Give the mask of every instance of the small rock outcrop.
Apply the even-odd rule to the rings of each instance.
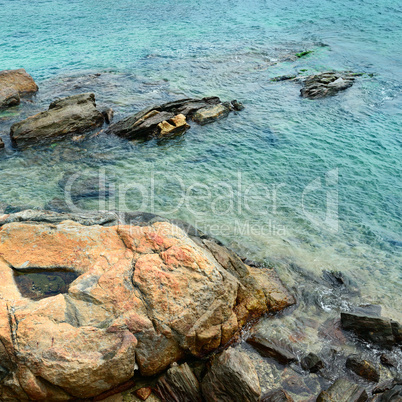
[[[258,377],[252,362],[246,354],[234,348],[230,348],[214,358],[210,369],[202,381],[202,392],[204,397],[207,402],[214,402],[218,401],[227,402],[256,402],[260,401],[261,391]]]
[[[33,143],[65,136],[69,134],[85,132],[94,129],[103,125],[105,119],[102,113],[96,109],[95,96],[92,92],[83,94],[76,95],[58,100],[51,103],[48,110],[37,114],[17,123],[13,124],[10,131],[11,139],[18,144]]]
[[[21,96],[32,94],[38,92],[38,87],[31,76],[23,69],[19,69],[15,70],[8,70],[0,71],[0,109],[18,105],[20,101]]]
[[[372,362],[367,361],[360,358],[356,355],[351,355],[353,356],[349,356],[346,362],[346,367],[352,371],[357,375],[369,381],[378,382],[380,378],[380,375],[377,369]]]
[[[180,366],[174,365],[158,380],[157,387],[157,393],[162,401],[171,402],[181,401],[192,402],[202,402],[201,391],[200,385],[196,377],[186,362]]]
[[[5,146],[3,141],[0,137],[0,149],[4,148]]]
[[[174,224],[152,214],[95,214],[86,216],[43,211],[22,211],[15,214],[0,216],[0,280],[2,284],[0,303],[0,363],[1,367],[0,400],[69,400],[94,397],[132,379],[136,366],[144,377],[154,375],[187,356],[201,357],[228,343],[238,330],[249,321],[265,313],[277,311],[295,302],[273,271],[268,269],[248,267],[235,253],[189,226],[183,231],[184,223]],[[228,373],[231,388],[249,395],[250,400],[258,400],[258,380],[246,357],[230,351],[221,356],[214,365],[213,374]],[[49,277],[42,284],[36,280],[35,299],[23,295],[14,278],[41,274]],[[73,282],[49,288],[52,276],[58,273],[62,277],[65,273],[74,274]],[[241,384],[241,389],[232,384]]]
[[[150,107],[145,109],[118,122],[113,124],[108,128],[107,132],[122,137],[129,139],[139,139],[159,137],[168,134],[182,132],[191,127],[188,124],[187,120],[192,119],[200,124],[206,124],[224,117],[228,115],[231,110],[241,110],[244,106],[235,100],[230,103],[222,103],[218,97],[208,97],[200,99],[184,99]]]
[[[305,98],[314,99],[323,98],[336,95],[339,92],[345,90],[353,85],[355,78],[353,74],[348,72],[324,72],[316,75],[312,75],[304,79],[303,82],[304,87],[301,90],[301,96]]]
[[[400,325],[396,322],[384,317],[366,315],[358,313],[342,312],[341,315],[341,324],[343,329],[354,332],[359,338],[385,348],[390,349],[394,346],[400,343]]]
[[[364,388],[344,378],[340,378],[335,381],[326,391],[322,391],[317,398],[316,402],[364,402],[368,400],[368,396]]]

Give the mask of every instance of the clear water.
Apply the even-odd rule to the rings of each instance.
[[[352,302],[382,304],[383,314],[401,320],[402,165],[401,110],[402,105],[401,62],[402,7],[399,1],[296,0],[266,1],[169,1],[155,0],[102,2],[89,0],[45,0],[33,2],[15,0],[0,2],[0,69],[26,68],[41,87],[34,100],[0,114],[0,132],[8,147],[0,156],[0,200],[6,204],[44,206],[51,198],[64,196],[58,184],[65,171],[92,173],[103,172],[116,189],[116,196],[104,208],[140,209],[186,220],[203,228],[250,258],[275,265],[289,285],[298,288],[300,277],[288,266],[292,262],[318,278],[324,270],[341,270],[359,286],[362,296]],[[116,111],[116,120],[151,104],[183,97],[218,95],[224,100],[239,99],[247,106],[243,112],[211,125],[200,127],[195,125],[183,136],[167,141],[131,142],[104,135],[79,143],[69,141],[18,151],[11,149],[7,134],[12,123],[45,108],[54,98],[84,91],[95,91],[98,104],[111,106]],[[299,98],[300,85],[290,82],[271,83],[270,78],[284,74],[308,74],[329,69],[348,70],[370,74],[357,79],[352,88],[334,98],[312,101]],[[334,296],[326,298],[322,289],[320,310],[323,320],[336,315],[345,302]],[[338,211],[338,226],[324,223],[328,197],[331,210]],[[308,48],[315,52],[292,62],[288,57]],[[94,200],[80,202],[83,209],[100,208]],[[188,195],[183,204],[182,190]],[[316,314],[306,308],[305,314]]]

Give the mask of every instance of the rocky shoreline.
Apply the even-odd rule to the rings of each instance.
[[[44,210],[9,205],[0,210],[0,275],[3,283],[0,295],[0,399],[6,401],[24,400],[193,401],[397,401],[402,399],[401,361],[402,329],[399,323],[381,315],[381,307],[345,304],[336,319],[319,328],[311,316],[311,325],[329,340],[329,348],[318,351],[297,348],[297,332],[288,337],[262,331],[257,321],[262,318],[274,321],[287,315],[300,306],[303,295],[295,288],[286,289],[273,268],[242,258],[220,242],[182,221],[170,220],[149,213],[69,213],[63,200],[52,199]],[[47,110],[11,125],[10,137],[17,148],[63,138],[79,141],[96,136],[101,132],[129,140],[167,138],[185,133],[193,122],[201,126],[224,118],[243,109],[239,101],[223,102],[217,97],[182,99],[148,107],[113,123],[113,109],[97,107],[92,91],[52,101]],[[349,72],[325,72],[307,77],[278,77],[272,81],[294,80],[302,84],[301,97],[316,99],[334,95],[351,87],[357,75]],[[25,88],[0,71],[0,108],[16,106],[22,97],[31,95],[39,89],[25,70],[15,70],[11,75],[21,78]],[[359,293],[340,272],[323,272],[327,291]],[[107,191],[89,178],[71,192],[73,201],[107,195]],[[256,357],[285,376],[272,387],[264,389]],[[68,176],[58,183],[64,190]]]
[[[395,376],[383,378],[384,370],[379,370],[378,364],[357,354],[345,357],[345,366],[350,378],[328,376],[329,363],[327,355],[295,351],[290,344],[249,327],[246,334],[241,329],[262,315],[275,314],[297,302],[285,288],[273,270],[239,257],[220,243],[182,221],[170,221],[155,215],[142,213],[94,213],[82,214],[62,213],[40,210],[27,210],[0,216],[0,237],[1,273],[3,286],[0,317],[1,372],[0,393],[2,400],[107,400],[126,400],[199,401],[293,401],[285,387],[262,394],[256,368],[245,352],[235,346],[244,338],[263,358],[307,376],[322,377],[327,382],[331,377],[333,385],[307,400],[328,401],[396,401],[402,390],[402,383],[398,373],[400,362],[394,361],[388,351],[402,346],[401,325],[381,316],[381,309],[375,306],[361,307],[340,313],[340,331],[351,335],[349,342],[367,343],[382,352],[380,365]],[[51,276],[68,272],[76,274],[64,288],[57,286]],[[27,289],[32,287],[43,296],[39,299],[30,299]],[[25,275],[27,279],[20,288],[15,283],[15,275]],[[49,277],[41,282],[33,277],[41,273]]]

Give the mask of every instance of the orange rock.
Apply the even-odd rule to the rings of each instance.
[[[72,221],[64,221],[58,224],[18,222],[4,224],[0,229],[0,356],[2,366],[11,372],[0,385],[0,400],[6,400],[12,395],[16,399],[65,400],[72,398],[90,398],[114,388],[132,378],[137,367],[143,375],[155,375],[187,355],[202,356],[227,343],[240,327],[250,319],[269,311],[277,311],[292,303],[292,299],[272,271],[248,267],[231,251],[210,240],[193,240],[182,230],[169,222],[157,222],[148,226],[83,226]],[[69,285],[67,293],[54,295],[35,301],[22,296],[14,280],[14,270],[24,272],[73,271],[79,276]]]
[[[147,400],[150,395],[151,395],[152,391],[150,387],[143,387],[145,388],[140,388],[135,391],[135,395],[140,399],[143,401]]]

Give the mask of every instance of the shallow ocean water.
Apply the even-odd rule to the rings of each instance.
[[[350,298],[316,287],[316,304],[309,307],[302,304],[293,314],[296,325],[302,326],[303,317],[316,315],[322,323],[353,303],[382,304],[384,314],[401,321],[402,219],[401,57],[402,7],[397,0],[365,1],[217,1],[116,1],[112,3],[87,0],[45,0],[34,2],[0,0],[0,69],[26,68],[41,88],[32,101],[0,113],[0,134],[8,148],[0,154],[0,203],[42,207],[54,197],[64,197],[58,183],[65,171],[104,175],[115,188],[115,195],[102,205],[91,199],[78,204],[81,209],[108,209],[143,210],[185,220],[212,234],[248,258],[275,266],[289,287],[300,288],[301,271],[318,278],[324,270],[342,271],[360,288],[360,297]],[[99,105],[111,106],[115,111],[115,121],[150,104],[186,97],[219,96],[224,100],[237,99],[245,103],[245,110],[216,123],[201,127],[194,124],[186,134],[168,141],[130,142],[103,134],[77,144],[67,140],[17,151],[11,148],[7,134],[12,123],[44,109],[54,98],[93,90]],[[353,87],[335,97],[313,101],[299,98],[300,85],[292,82],[271,82],[270,78],[284,74],[308,74],[332,69],[367,73],[357,79]],[[295,60],[290,57],[303,50],[315,50],[311,55]],[[312,346],[316,336],[306,336],[304,342]]]

